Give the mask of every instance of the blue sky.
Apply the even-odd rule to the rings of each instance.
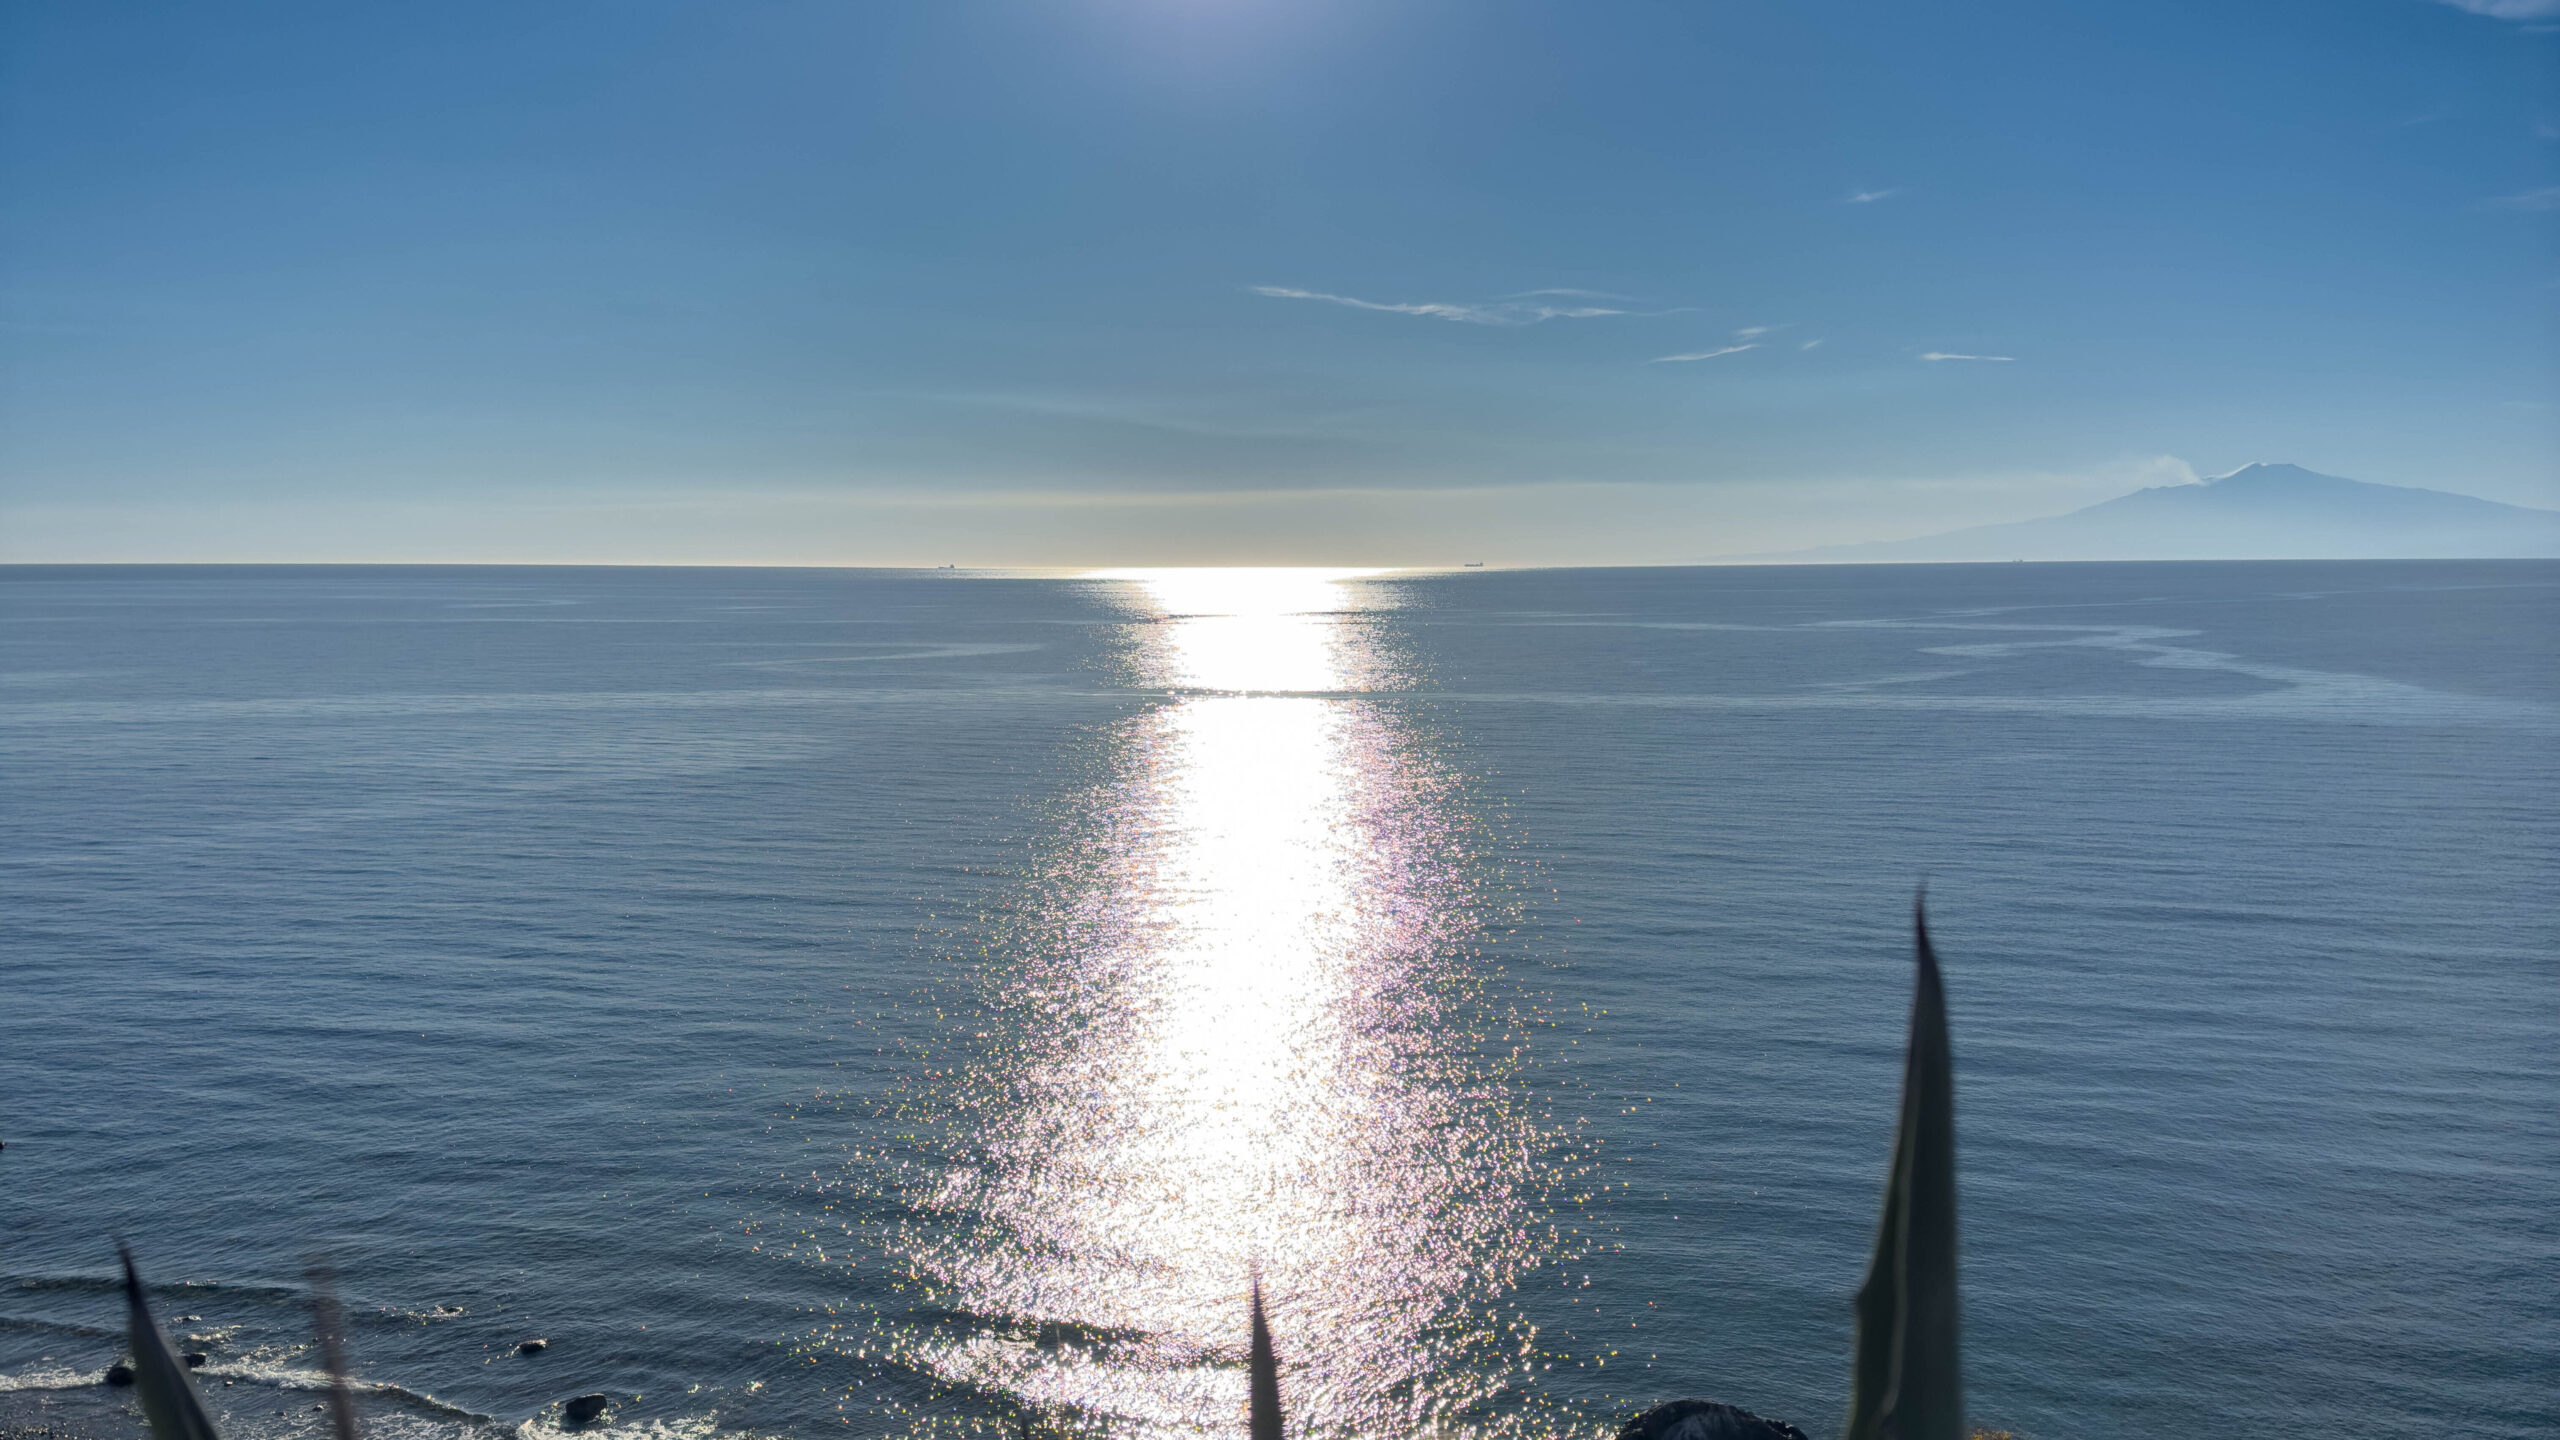
[[[1884,4],[1253,0],[353,6],[18,0],[0,14],[0,559],[459,559],[1039,564],[1663,561],[1901,535],[2064,510],[2126,490],[2273,458],[2353,477],[2560,506],[2554,312],[2560,291],[2560,0]]]

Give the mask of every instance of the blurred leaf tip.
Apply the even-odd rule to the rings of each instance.
[[[1915,987],[1908,1034],[1899,1119],[1871,1264],[1855,1301],[1856,1334],[1851,1408],[1842,1440],[1964,1440],[1960,1343],[1952,1058],[1940,970],[1927,928],[1924,889],[1914,900]]]
[[[359,1440],[345,1356],[343,1314],[337,1300],[334,1271],[324,1258],[312,1257],[307,1266],[316,1337],[330,1385],[329,1403],[334,1440]]]
[[[150,1312],[129,1248],[120,1242],[117,1247],[122,1266],[127,1308],[127,1339],[134,1358],[134,1384],[154,1440],[219,1440],[194,1381]]]
[[[1252,1282],[1250,1308],[1251,1347],[1250,1352],[1250,1389],[1249,1440],[1283,1440],[1283,1420],[1279,1394],[1276,1356],[1266,1318],[1258,1270]]]

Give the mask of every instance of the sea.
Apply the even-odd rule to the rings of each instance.
[[[121,1241],[229,1440],[326,1436],[312,1276],[334,1275],[363,1430],[375,1440],[534,1440],[563,1433],[563,1398],[605,1393],[599,1439],[1242,1435],[1251,1296],[1267,1306],[1293,1435],[1605,1438],[1644,1406],[1700,1396],[1836,1436],[1846,1406],[1852,1318],[1891,1147],[1920,895],[1946,976],[1956,1060],[1968,1421],[2026,1438],[2560,1435],[2560,563],[2517,561],[1365,571],[12,567],[0,584],[0,1432],[120,1440],[143,1434],[130,1392],[101,1383],[122,1350]]]

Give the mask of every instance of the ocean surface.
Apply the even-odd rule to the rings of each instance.
[[[792,570],[16,568],[0,581],[0,1426],[137,1435],[130,1396],[97,1383],[120,1349],[112,1238],[128,1239],[233,1440],[321,1435],[304,1269],[337,1270],[368,1436],[444,1440],[554,1434],[563,1396],[607,1391],[610,1440],[1046,1432],[1135,1438],[1241,1434],[1247,1293],[1261,1277],[1300,1434],[1600,1437],[1641,1404],[1711,1396],[1836,1435],[1858,1285],[1889,1148],[1918,884],[1947,967],[1958,1066],[1970,1417],[2030,1437],[2560,1435],[2560,563],[2446,562],[1097,575]]]

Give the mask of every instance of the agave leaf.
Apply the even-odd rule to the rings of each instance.
[[[129,1250],[119,1244],[128,1309],[128,1343],[134,1355],[135,1387],[155,1440],[219,1440],[202,1399],[185,1367],[150,1313]]]
[[[334,1272],[325,1261],[314,1258],[307,1269],[317,1339],[330,1385],[329,1403],[335,1440],[359,1440],[345,1357],[343,1317],[335,1291]]]
[[[1871,1266],[1857,1297],[1852,1403],[1843,1440],[1961,1440],[1964,1435],[1960,1354],[1952,1062],[1940,971],[1927,933],[1923,895],[1914,905],[1916,976],[1896,1141]]]
[[[1251,1300],[1250,1405],[1249,1440],[1283,1440],[1283,1423],[1279,1394],[1276,1357],[1266,1320],[1258,1274],[1253,1281]]]

